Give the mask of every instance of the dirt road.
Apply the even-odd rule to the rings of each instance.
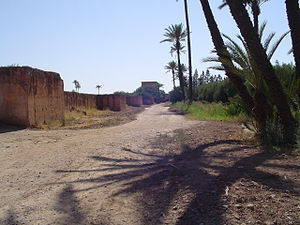
[[[145,176],[149,176],[149,172],[153,162],[160,161],[162,166],[150,171],[154,173],[160,170],[164,170],[166,166],[174,167],[167,157],[164,157],[163,149],[154,148],[153,140],[165,139],[172,136],[174,130],[187,128],[203,122],[188,121],[181,116],[173,114],[161,105],[156,105],[147,109],[138,116],[137,120],[120,126],[99,129],[42,131],[38,130],[20,130],[16,131],[0,130],[0,224],[32,224],[36,225],[57,224],[145,224],[143,210],[137,207],[138,203],[141,199],[141,195],[133,190],[127,191],[132,182]],[[134,168],[139,168],[138,173]]]

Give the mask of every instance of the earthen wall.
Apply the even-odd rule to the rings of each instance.
[[[48,72],[28,67],[0,67],[0,122],[11,124],[29,126],[39,126],[55,120],[62,121],[64,118],[64,101],[63,82],[58,73]]]
[[[126,99],[126,104],[130,106],[139,107],[143,105],[143,100],[141,96],[127,96]]]

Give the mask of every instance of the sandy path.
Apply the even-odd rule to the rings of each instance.
[[[137,120],[120,126],[100,129],[79,130],[40,131],[24,130],[0,133],[0,224],[116,224],[143,224],[143,213],[137,207],[136,201],[139,197],[139,193],[121,191],[125,189],[138,176],[131,174],[132,167],[130,163],[134,162],[142,168],[146,163],[148,168],[152,161],[157,160],[157,156],[151,154],[162,150],[153,149],[150,143],[154,138],[168,134],[177,129],[190,127],[201,122],[189,121],[180,116],[171,113],[161,105],[156,105],[147,109],[138,116]],[[128,170],[128,177],[123,175]],[[143,176],[141,168],[139,176]]]

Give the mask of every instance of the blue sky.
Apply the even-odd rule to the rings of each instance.
[[[96,84],[102,85],[101,93],[112,93],[116,91],[133,91],[140,86],[140,81],[157,81],[164,84],[164,91],[170,91],[172,87],[171,74],[165,74],[164,65],[173,59],[169,53],[170,43],[159,43],[163,38],[164,29],[169,25],[184,22],[183,2],[172,0],[108,0],[1,0],[0,5],[1,9],[0,18],[1,33],[0,38],[0,65],[10,65],[14,64],[30,66],[44,70],[58,72],[64,80],[66,90],[70,91],[74,89],[73,80],[78,80],[82,87],[80,91],[86,93],[96,93]],[[200,72],[210,65],[202,62],[203,58],[211,55],[212,45],[208,29],[198,0],[189,0],[192,38],[193,69],[197,68]],[[276,31],[278,36],[288,30],[285,12],[284,1],[273,0],[266,3],[262,6],[262,13],[260,20],[268,20],[267,32]],[[216,8],[221,4],[222,0],[210,0],[217,21],[222,32],[232,36],[236,34],[237,30],[227,8],[220,10]],[[279,48],[273,59],[282,62],[292,62],[292,56],[288,56],[287,52],[290,48],[290,37],[287,37]],[[182,55],[183,61],[186,62],[186,56]]]

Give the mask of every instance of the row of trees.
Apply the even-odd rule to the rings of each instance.
[[[120,94],[128,96],[141,96],[145,99],[152,99],[157,103],[165,101],[166,97],[166,93],[162,90],[159,89],[164,85],[158,83],[158,86],[142,86],[138,88],[133,92],[129,92],[119,91],[113,93],[116,94]]]
[[[246,56],[245,60],[241,61],[237,61],[236,52],[230,46],[225,44],[212,11],[208,0],[199,0],[208,26],[219,62],[221,62],[221,66],[228,78],[247,107],[248,112],[254,117],[259,133],[263,136],[267,131],[268,123],[278,123],[278,127],[282,127],[283,139],[283,143],[290,145],[296,144],[297,140],[297,130],[299,125],[293,113],[294,108],[291,100],[277,75],[270,61],[270,54],[266,50],[266,42],[262,45],[259,26],[260,5],[268,0],[224,0],[220,8],[228,6],[231,14],[241,34],[239,38],[244,46],[243,52],[239,56]],[[300,13],[298,0],[286,0],[286,13],[289,24],[292,41],[292,50],[295,61],[295,68],[294,81],[298,95],[298,103],[300,95]],[[178,74],[183,99],[185,99],[184,92],[184,82],[180,59],[180,55],[184,47],[182,43],[190,32],[184,29],[182,24],[169,26],[164,35],[166,38],[161,42],[172,42],[171,52],[176,52],[177,56]],[[248,5],[251,10],[252,22],[246,8]],[[228,37],[224,37],[235,47],[235,42]],[[188,14],[187,7],[187,0],[185,0],[185,12]],[[192,90],[192,82],[189,82],[189,90]],[[189,72],[189,81],[191,76],[191,72]],[[191,49],[188,49],[189,54]],[[193,99],[189,98],[190,102]]]

